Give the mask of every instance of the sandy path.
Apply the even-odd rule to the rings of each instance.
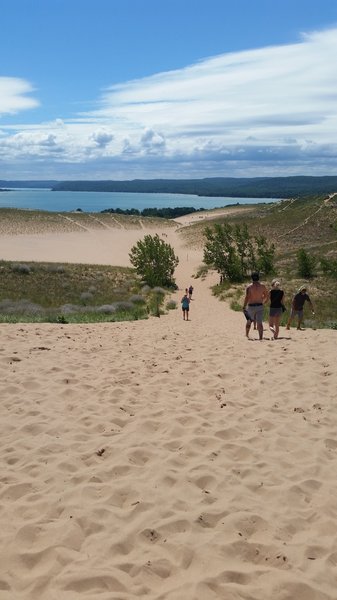
[[[337,490],[336,331],[282,331],[278,342],[244,339],[244,318],[210,296],[211,277],[205,281],[190,279],[201,259],[200,253],[185,250],[176,240],[180,261],[176,278],[182,290],[192,282],[195,290],[188,324],[182,320],[180,309],[158,319],[131,323],[91,325],[1,325],[0,372],[1,418],[0,422],[2,467],[0,473],[0,600],[131,600],[142,598],[153,600],[336,600]],[[71,235],[78,254],[87,257],[88,234]],[[130,239],[124,236],[120,255],[127,253]],[[64,251],[54,243],[50,251],[56,257]],[[169,240],[174,240],[175,232],[168,232]],[[29,260],[23,252],[19,260]],[[180,301],[181,290],[174,296]]]

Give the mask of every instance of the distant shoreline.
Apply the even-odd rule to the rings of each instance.
[[[214,177],[199,179],[145,179],[123,180],[65,180],[61,181],[49,180],[44,181],[38,180],[26,180],[18,181],[0,180],[0,186],[4,187],[49,189],[53,191],[84,192],[110,192],[148,194],[179,194],[201,196],[212,198],[224,197],[241,198],[282,198],[310,196],[317,194],[329,194],[337,192],[337,176],[298,176],[241,178],[227,177]]]

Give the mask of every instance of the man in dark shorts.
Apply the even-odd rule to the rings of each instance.
[[[253,272],[251,276],[252,282],[246,289],[246,293],[243,305],[243,310],[247,320],[246,323],[246,336],[248,339],[250,329],[252,322],[256,321],[260,341],[263,339],[263,313],[264,305],[268,298],[268,292],[266,286],[259,282],[259,272]]]
[[[300,287],[298,292],[293,297],[290,315],[287,324],[286,329],[289,331],[292,319],[297,316],[298,320],[297,330],[302,330],[301,326],[303,319],[303,315],[304,305],[306,301],[310,304],[313,316],[315,314],[313,305],[309,296],[307,293],[307,289],[305,285]]]

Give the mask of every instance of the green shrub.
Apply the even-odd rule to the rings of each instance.
[[[170,244],[164,242],[157,233],[156,236],[146,235],[143,240],[139,240],[136,245],[132,247],[129,256],[131,264],[135,267],[137,273],[148,285],[153,286],[160,285],[168,287],[172,286],[174,282],[173,276],[175,269],[179,262],[179,260]]]
[[[238,312],[242,312],[242,304],[241,304],[237,301],[236,300],[232,300],[230,303],[230,308],[235,311]]]
[[[307,279],[311,279],[314,275],[314,270],[316,266],[317,262],[316,258],[312,255],[310,255],[302,248],[297,251],[298,271],[298,275],[303,278]]]
[[[320,261],[321,268],[324,275],[326,275],[330,277],[337,278],[337,260],[331,259],[321,258]]]

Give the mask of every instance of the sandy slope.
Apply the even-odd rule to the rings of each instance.
[[[0,494],[0,600],[130,600],[141,598],[152,600],[336,600],[337,551],[337,489],[336,332],[328,331],[281,332],[280,341],[245,340],[243,317],[212,297],[209,288],[211,281],[191,280],[201,255],[184,249],[173,231],[166,232],[181,257],[176,277],[181,290],[192,282],[195,288],[190,323],[183,322],[180,310],[144,322],[92,325],[1,325],[0,366],[1,445]],[[107,263],[112,255],[123,265],[132,242],[129,232],[104,240],[92,232],[78,234],[32,236],[5,240],[9,255],[16,260],[64,260],[64,251],[69,260]]]

